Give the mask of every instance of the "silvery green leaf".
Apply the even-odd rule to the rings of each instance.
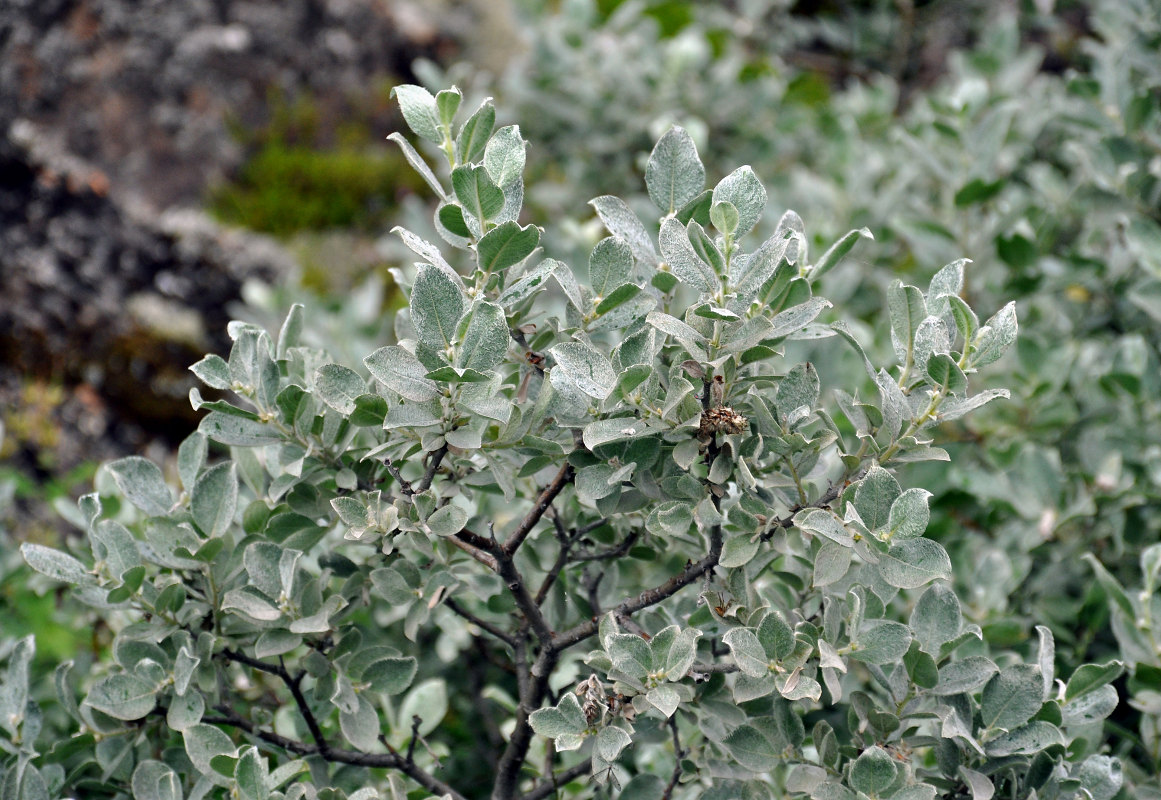
[[[732,237],[737,230],[739,223],[738,211],[730,201],[720,201],[712,203],[710,211],[710,220],[714,227],[718,231],[725,237]]]
[[[719,563],[721,567],[730,569],[744,566],[752,560],[757,553],[761,542],[745,533],[728,538],[724,543]]]
[[[959,599],[951,589],[942,584],[934,584],[925,591],[918,601],[909,619],[909,623],[915,637],[924,651],[934,656],[939,656],[941,645],[955,637],[959,632],[962,625],[962,615]]]
[[[794,238],[787,238],[783,235],[775,235],[767,240],[744,261],[738,260],[733,261],[732,269],[741,269],[737,276],[731,273],[730,277],[739,298],[747,302],[754,298],[775,273],[786,257],[787,250]]]
[[[610,236],[599,241],[590,253],[589,262],[589,277],[590,285],[595,296],[602,298],[608,297],[613,291],[629,280],[633,269],[632,251],[624,241],[614,236]]]
[[[227,362],[219,356],[211,354],[204,357],[189,368],[203,383],[212,388],[222,390],[230,389],[233,383],[233,379]]]
[[[632,634],[617,633],[607,638],[605,646],[615,668],[634,678],[643,678],[654,668],[651,650],[647,642],[639,636]]]
[[[950,421],[961,417],[995,399],[1009,399],[1011,393],[1006,389],[988,389],[970,397],[951,398],[942,403],[939,407],[936,420],[940,422]]]
[[[971,692],[987,683],[999,670],[993,661],[983,656],[970,656],[964,659],[946,664],[939,669],[939,682],[931,692],[937,695],[951,695]]]
[[[606,356],[591,346],[577,340],[557,345],[548,351],[556,362],[552,372],[559,370],[568,380],[585,394],[597,400],[605,400],[616,386],[617,376]]]
[[[960,766],[958,772],[960,776],[970,791],[972,796],[972,800],[991,800],[995,792],[995,788],[989,778],[982,773]]]
[[[438,247],[403,227],[397,225],[390,231],[397,235],[410,250],[421,258],[423,262],[437,268],[462,289],[464,288],[462,279],[446,261]]]
[[[422,157],[407,140],[404,136],[397,132],[393,132],[386,138],[399,145],[407,161],[434,191],[441,200],[447,200],[446,192],[428,165]]]
[[[597,751],[606,762],[611,762],[618,758],[622,750],[631,743],[631,739],[627,732],[614,725],[609,725],[598,732],[595,747]],[[670,687],[665,687],[673,691]]]
[[[84,565],[72,556],[60,551],[36,543],[21,543],[21,553],[25,560],[34,570],[56,580],[72,584],[85,585],[94,583],[94,577]]]
[[[991,739],[984,743],[987,754],[993,756],[1029,755],[1037,753],[1053,745],[1062,745],[1066,743],[1060,729],[1048,722],[1037,720]]]
[[[486,145],[491,137],[495,121],[495,109],[491,98],[487,98],[473,114],[462,125],[456,137],[455,144],[455,150],[458,164],[477,163],[484,154]]]
[[[166,723],[172,730],[181,731],[201,722],[205,709],[204,699],[200,692],[195,691],[172,697],[167,712]]]
[[[874,236],[869,229],[865,228],[850,231],[833,244],[811,268],[809,277],[813,282],[831,270],[852,250],[860,238],[873,240]]]
[[[950,342],[947,327],[939,317],[930,314],[917,327],[914,341],[913,362],[919,375],[925,375],[928,359],[935,353],[948,353],[950,346]]]
[[[529,724],[538,735],[553,739],[568,734],[579,734],[587,728],[587,723],[575,693],[570,691],[565,693],[555,708],[544,708],[534,711],[529,718]]]
[[[561,263],[552,259],[545,259],[535,267],[528,270],[517,280],[506,288],[500,295],[497,301],[500,305],[509,308],[531,296],[541,289],[552,273]]]
[[[424,377],[427,370],[413,354],[398,345],[392,345],[381,348],[364,358],[363,362],[373,377],[385,387],[397,393],[404,398],[416,402],[425,402],[440,396],[435,382]]]
[[[691,244],[685,226],[673,218],[666,218],[661,225],[659,241],[662,256],[668,264],[672,274],[682,282],[704,294],[713,292],[717,281],[709,265],[700,259]]]
[[[540,229],[534,225],[520,226],[515,221],[506,221],[489,231],[479,241],[476,246],[479,266],[484,272],[490,273],[501,271],[523,260],[536,250],[540,239]]]
[[[959,259],[944,266],[934,275],[930,283],[926,298],[928,313],[944,320],[947,326],[954,326],[954,321],[948,301],[948,295],[959,295],[963,288],[964,274],[964,265],[971,263],[969,259]]]
[[[880,575],[889,585],[904,589],[918,588],[933,580],[949,579],[951,575],[951,561],[946,551],[939,543],[923,538],[915,538],[893,544],[886,554],[879,554],[879,561],[876,567]]]
[[[173,504],[172,494],[158,466],[145,458],[130,456],[107,464],[106,467],[120,490],[131,503],[151,516],[160,516],[168,513]]]
[[[504,190],[521,179],[525,164],[527,141],[523,139],[518,125],[511,125],[498,129],[487,143],[484,154],[484,165],[494,184]]]
[[[970,362],[972,366],[979,368],[992,363],[1000,358],[1016,339],[1018,331],[1015,303],[1011,301],[984,324],[977,333]]]
[[[767,336],[772,339],[780,339],[799,332],[816,319],[819,314],[833,304],[821,297],[814,297],[804,302],[785,310],[774,316],[771,329]]]
[[[405,84],[393,87],[391,95],[399,99],[400,109],[408,125],[415,134],[435,144],[441,144],[444,138],[440,130],[439,113],[436,100],[427,89],[416,85]]]
[[[851,767],[850,776],[850,786],[863,794],[877,796],[895,781],[898,769],[895,761],[888,752],[877,746],[873,746],[862,752]]]
[[[355,399],[366,391],[366,384],[363,378],[349,368],[336,364],[325,364],[316,369],[314,379],[317,396],[330,407],[342,414],[349,415],[355,410]]]
[[[584,427],[583,438],[585,446],[591,449],[612,442],[637,438],[651,431],[645,421],[630,417],[619,417],[615,418],[595,421]]]
[[[402,606],[414,601],[418,596],[417,590],[418,584],[413,585],[406,577],[397,570],[390,567],[382,567],[371,571],[372,591],[379,596],[384,598],[391,606]]]
[[[753,228],[765,207],[767,196],[764,188],[749,166],[742,166],[724,178],[713,188],[712,203],[730,202],[738,212],[739,218],[735,238],[741,238]]]
[[[178,450],[177,460],[179,476],[183,487],[188,491],[192,488],[200,471],[204,467],[208,450],[207,440],[205,436],[195,431],[183,440]]]
[[[751,725],[743,724],[738,727],[723,740],[723,744],[740,765],[754,772],[766,772],[774,768],[782,759],[780,748],[776,749],[769,739]]]
[[[234,462],[227,462],[211,468],[204,473],[195,484],[191,493],[190,508],[195,523],[204,535],[212,538],[221,536],[228,530],[233,521],[238,495],[238,483]]]
[[[855,493],[853,503],[865,525],[872,530],[877,530],[888,525],[891,506],[902,493],[898,481],[886,470],[873,464],[864,477],[859,483]]]
[[[1121,760],[1105,755],[1092,755],[1078,766],[1074,767],[1071,776],[1079,781],[1083,789],[1095,800],[1110,800],[1117,795],[1123,784],[1123,776]]]
[[[1077,668],[1069,679],[1065,689],[1064,698],[1066,702],[1076,699],[1109,683],[1119,677],[1125,668],[1121,661],[1111,661],[1101,665],[1095,664],[1085,664]]]
[[[680,702],[680,694],[675,688],[668,684],[662,684],[649,690],[646,694],[646,699],[667,717],[672,717]]]
[[[587,313],[584,301],[583,294],[574,274],[568,266],[552,259],[546,259],[545,262],[551,262],[553,266],[552,275],[574,308],[581,313]]]
[[[608,231],[628,244],[638,262],[647,266],[657,265],[659,259],[651,237],[638,217],[622,199],[612,196],[601,196],[589,201]]]
[[[247,545],[243,553],[243,565],[248,576],[250,585],[256,588],[269,598],[277,598],[283,590],[283,582],[280,575],[279,564],[284,551],[282,546],[272,542],[256,541]],[[335,501],[342,499],[355,499],[353,498],[335,498]]]
[[[487,373],[504,360],[510,341],[508,326],[504,311],[499,306],[489,302],[484,301],[476,304],[471,313],[471,317],[457,354],[456,366]]]
[[[646,317],[646,322],[661,332],[676,339],[689,349],[689,345],[702,345],[707,342],[706,338],[692,327],[678,319],[662,312],[650,312]]]
[[[494,219],[504,206],[504,193],[493,181],[484,166],[461,166],[452,171],[452,184],[456,198],[466,213],[471,215],[482,225],[488,221]]]
[[[732,628],[722,638],[723,642],[729,646],[735,662],[740,670],[745,674],[756,678],[767,674],[770,670],[769,659],[757,636],[754,631],[746,628]]]
[[[223,597],[221,606],[222,610],[235,610],[254,620],[261,622],[271,622],[277,620],[282,616],[282,612],[273,604],[271,600],[254,587],[245,586],[239,589],[228,590]]]
[[[406,403],[390,407],[383,423],[384,429],[391,430],[399,428],[422,428],[441,424],[441,417],[434,413],[430,404]]]
[[[448,504],[438,509],[427,518],[427,525],[432,534],[439,536],[448,536],[453,535],[461,531],[469,518],[468,512],[456,505]]]
[[[301,636],[285,630],[271,629],[262,633],[255,645],[255,656],[259,658],[266,658],[286,654],[301,645],[303,640]]]
[[[884,620],[868,620],[860,629],[857,638],[857,648],[848,654],[850,658],[873,664],[887,664],[900,661],[910,646],[911,634],[907,626],[896,622]]]
[[[101,520],[90,533],[95,560],[104,562],[108,573],[116,579],[121,579],[127,571],[141,565],[142,561],[135,538],[124,525],[114,520]]]
[[[136,720],[144,717],[151,712],[156,704],[157,686],[134,675],[122,673],[108,676],[98,681],[87,696],[85,702],[94,708],[116,719],[125,720]]]
[[[931,383],[942,390],[946,394],[961,395],[967,391],[967,378],[963,372],[952,357],[943,353],[935,353],[928,360],[926,364],[926,372]]]
[[[340,711],[340,727],[344,736],[356,749],[366,752],[373,752],[379,749],[380,720],[374,705],[363,696],[359,696],[357,708],[351,713]]]
[[[186,754],[195,768],[206,778],[219,785],[225,785],[229,781],[214,769],[210,760],[219,755],[236,756],[237,750],[230,738],[225,732],[214,726],[206,724],[198,724],[190,727],[182,732]]]
[[[1051,630],[1044,626],[1037,624],[1036,629],[1038,637],[1037,663],[1041,670],[1042,686],[1042,696],[1045,701],[1051,698],[1055,680],[1055,659],[1056,651],[1054,638]]]
[[[134,800],[182,800],[183,796],[180,780],[171,767],[159,761],[153,760],[144,760],[138,763],[132,774],[131,785]]]
[[[679,681],[685,677],[694,663],[696,656],[698,640],[703,633],[690,627],[681,631],[676,635],[665,660],[664,669],[669,680],[674,681]],[[655,666],[661,666],[655,662]]]
[[[820,388],[819,378],[816,370],[810,362],[805,362],[794,367],[779,381],[775,395],[775,404],[780,416],[784,422],[792,412],[801,407],[813,408],[818,399]]]
[[[435,99],[439,122],[442,128],[449,129],[462,100],[462,93],[455,85],[449,89],[441,90],[436,94]]]
[[[361,674],[360,681],[370,684],[370,691],[391,695],[400,694],[410,686],[417,672],[417,659],[410,657],[387,657],[376,660],[366,667]]]
[[[1043,702],[1040,670],[1036,665],[1016,664],[1002,670],[991,678],[985,686],[981,697],[981,715],[984,725],[989,728],[999,728],[1011,731],[1027,722],[1039,711]]]
[[[270,790],[268,769],[265,758],[259,754],[258,747],[250,746],[243,749],[235,767],[234,778],[242,800],[267,800]]]
[[[965,343],[965,349],[972,342],[979,327],[978,317],[966,302],[957,294],[945,295],[959,335]]]
[[[655,144],[645,168],[645,180],[650,199],[663,215],[671,215],[701,193],[705,182],[705,171],[692,138],[682,127],[672,126]]]
[[[600,317],[587,327],[590,331],[612,327],[624,328],[630,320],[634,320],[644,316],[656,306],[656,299],[649,295],[641,295],[642,288],[639,284],[624,283],[597,304],[595,311]]]
[[[1094,690],[1065,702],[1062,706],[1063,719],[1062,724],[1066,726],[1077,726],[1089,724],[1106,718],[1114,711],[1121,702],[1116,688],[1110,685],[1104,685]]]
[[[340,610],[347,605],[347,600],[337,594],[328,596],[324,602],[322,608],[315,614],[297,619],[290,623],[289,630],[293,633],[305,634],[312,633],[325,633],[332,629],[330,618]]]
[[[464,296],[460,289],[441,271],[429,265],[421,265],[415,280],[410,300],[411,318],[421,342],[434,348],[441,350],[449,346],[453,340],[457,324],[464,312]]]
[[[821,536],[845,547],[854,547],[854,537],[830,511],[817,508],[803,509],[796,514],[793,520],[796,527],[803,531]]]
[[[776,691],[776,673],[770,672],[760,677],[752,677],[740,672],[734,682],[732,697],[736,703],[741,703],[767,696]]]
[[[891,322],[892,338],[896,355],[900,361],[906,361],[912,352],[917,328],[928,315],[926,304],[921,291],[916,287],[902,284],[900,280],[894,280],[888,288],[888,309]]]
[[[928,506],[928,499],[932,493],[920,488],[911,488],[904,491],[892,502],[889,513],[885,538],[892,541],[900,541],[922,536],[926,529],[930,518],[930,510]]]
[[[212,411],[199,423],[198,430],[209,439],[223,444],[250,447],[272,444],[283,440],[277,429],[258,420],[235,416],[218,411]]]
[[[852,548],[832,543],[825,543],[814,559],[813,584],[817,586],[825,586],[833,584],[845,576],[850,566],[852,555]]]

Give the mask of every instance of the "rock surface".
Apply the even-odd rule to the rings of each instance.
[[[385,90],[409,73],[416,57],[444,59],[458,52],[456,38],[469,30],[488,3],[436,4],[404,0],[9,0],[0,2],[0,411],[4,424],[0,462],[45,485],[77,465],[174,444],[196,423],[186,395],[193,380],[186,367],[207,351],[226,352],[225,326],[244,280],[275,280],[293,266],[285,251],[269,239],[224,230],[200,212],[208,187],[237,167],[245,156],[235,132],[267,123],[276,105],[309,95],[325,130],[341,125],[348,109],[373,97],[384,131],[396,127]]]

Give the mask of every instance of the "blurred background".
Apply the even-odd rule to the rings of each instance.
[[[788,207],[801,213],[815,248],[864,225],[876,236],[824,280],[823,293],[851,311],[860,340],[886,350],[883,290],[893,277],[921,285],[946,261],[970,256],[966,294],[986,314],[1015,298],[1022,326],[1018,351],[988,372],[989,385],[1011,387],[1012,400],[940,431],[954,460],[907,476],[935,492],[931,530],[951,552],[962,587],[973,591],[967,615],[996,647],[1022,647],[1038,623],[1054,628],[1063,673],[1086,661],[1122,658],[1133,668],[1118,684],[1124,702],[1103,735],[1126,764],[1126,796],[1161,797],[1161,651],[1152,632],[1152,591],[1160,565],[1137,563],[1161,528],[1161,0],[735,0],[708,4],[682,0],[2,0],[0,8],[0,615],[6,637],[37,630],[45,664],[102,645],[94,631],[76,632],[84,612],[51,593],[20,564],[13,541],[57,543],[74,533],[70,509],[106,459],[137,453],[163,461],[198,421],[186,396],[194,381],[186,367],[207,352],[227,352],[226,322],[235,317],[275,326],[292,302],[304,302],[313,342],[349,364],[391,339],[391,310],[400,304],[387,269],[412,261],[388,230],[399,223],[435,241],[432,197],[385,135],[404,128],[389,90],[402,82],[464,89],[467,107],[494,96],[500,124],[519,123],[528,140],[528,221],[545,227],[548,255],[580,265],[604,231],[585,202],[604,193],[641,201],[643,164],[656,138],[675,122],[694,134],[712,183],[741,163],[750,163],[769,189],[768,226]],[[1109,585],[1094,581],[1084,553],[1094,553],[1122,585],[1148,589],[1144,609],[1109,610]],[[822,374],[862,368],[833,347],[822,360]]]

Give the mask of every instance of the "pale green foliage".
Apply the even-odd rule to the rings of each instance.
[[[1083,666],[1063,687],[1055,681],[1053,636],[1044,628],[1034,661],[991,650],[946,582],[956,569],[941,543],[927,537],[928,492],[900,485],[898,465],[948,459],[930,438],[933,427],[1007,393],[971,391],[977,368],[997,360],[1017,336],[1010,304],[982,323],[961,296],[965,261],[948,263],[924,289],[895,284],[887,296],[898,365],[877,366],[815,285],[865,233],[854,231],[812,262],[802,219],[787,211],[763,243],[743,239],[763,215],[767,192],[748,166],[709,186],[693,140],[677,127],[662,137],[644,172],[656,209],[648,221],[613,196],[592,201],[611,236],[596,243],[584,272],[539,254],[540,229],[520,224],[525,144],[516,125],[493,131],[490,102],[455,127],[458,90],[396,89],[412,131],[444,153],[451,189],[405,140],[396,138],[442,199],[435,220],[450,249],[396,230],[422,263],[398,272],[409,300],[394,322],[397,340],[346,366],[303,344],[303,311],[294,308],[277,336],[251,324],[232,323],[229,359],[209,356],[193,368],[208,386],[232,391],[231,400],[190,399],[208,415],[179,452],[180,495],[140,458],[112,462],[80,507],[87,541],[72,554],[26,544],[25,559],[118,623],[110,657],[82,677],[58,671],[59,702],[80,728],[67,750],[43,750],[28,693],[32,640],[15,644],[0,691],[5,798],[43,797],[45,782],[94,789],[139,797],[401,797],[409,791],[459,797],[621,796],[927,798],[942,794],[1109,798],[1119,785],[1119,764],[1075,743],[1115,707],[1107,692],[1121,665]],[[788,342],[821,339],[819,354],[853,351],[866,370],[844,386],[824,385],[813,365],[787,359]],[[462,750],[464,726],[489,756],[474,765]]]

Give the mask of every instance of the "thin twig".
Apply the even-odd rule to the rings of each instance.
[[[610,560],[622,557],[632,548],[640,536],[640,530],[633,530],[618,545],[600,551],[579,553],[571,557],[571,562],[577,562]]]
[[[520,796],[519,800],[543,800],[556,792],[559,785],[563,785],[590,773],[592,768],[592,759],[586,758],[581,762],[554,775],[550,779],[543,782],[524,795]]]
[[[494,572],[499,572],[499,566],[496,557],[488,552],[491,543],[478,535],[465,529],[447,538],[452,545],[462,550]]]
[[[486,621],[464,608],[453,598],[449,596],[444,598],[443,603],[447,608],[470,623],[480,628],[510,646],[515,646],[515,639],[508,633],[492,623]]]
[[[413,756],[416,745],[419,739],[419,728],[423,721],[419,714],[412,715],[411,739],[408,745],[407,752],[405,758],[406,763],[413,764],[414,762]]]
[[[441,465],[448,451],[446,444],[430,454],[425,472],[419,483],[414,486],[414,490],[416,493],[425,491],[430,488],[436,473]]]
[[[555,498],[571,480],[573,475],[572,466],[566,461],[560,468],[553,480],[541,493],[532,509],[503,544],[503,552],[509,556],[513,555],[537,523],[548,509]]]
[[[794,516],[800,511],[810,508],[824,508],[837,499],[849,484],[858,480],[865,474],[867,468],[862,468],[849,477],[832,482],[822,496],[812,502],[794,506],[785,517],[773,521],[759,539],[763,542],[768,542],[780,530],[788,529],[793,523]]]
[[[281,680],[290,692],[304,720],[320,754],[325,754],[330,750],[313,711],[301,690],[300,685],[305,673],[301,672],[292,676],[281,661],[276,665],[253,658],[237,650],[225,649],[221,653],[227,659],[275,676]]]
[[[682,773],[682,760],[686,754],[682,749],[679,735],[676,714],[669,717],[669,726],[672,732],[672,737],[675,754],[675,766],[670,779],[662,795],[661,800],[671,800],[672,794],[677,785]]]
[[[325,752],[317,746],[291,739],[269,731],[262,730],[227,706],[219,705],[215,707],[223,716],[219,717],[211,716],[202,718],[206,724],[227,725],[241,729],[261,740],[298,755],[306,756],[317,755],[329,762],[374,768],[392,768],[404,773],[430,792],[437,795],[449,795],[455,800],[467,800],[464,795],[415,764],[407,761],[397,753],[369,753],[329,748]]]
[[[688,564],[683,571],[658,586],[643,591],[637,595],[622,602],[611,611],[617,616],[629,616],[643,609],[661,602],[695,581],[715,568],[720,558],[723,540],[721,526],[715,526],[711,529],[709,553],[698,561]],[[562,650],[572,646],[592,636],[597,632],[599,621],[595,619],[590,619],[556,635],[553,640],[553,647]]]

